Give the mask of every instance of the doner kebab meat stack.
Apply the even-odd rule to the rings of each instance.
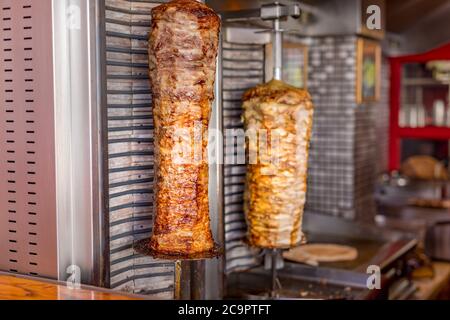
[[[155,133],[155,218],[153,232],[150,242],[150,249],[161,254],[176,255],[182,254],[186,255],[207,252],[215,248],[210,227],[208,192],[207,133],[211,111],[211,105],[214,98],[214,85],[220,26],[220,19],[214,11],[205,5],[193,0],[175,0],[152,9],[152,29],[149,41],[149,59],[150,77],[153,94],[153,109]],[[191,150],[195,150],[194,139],[185,138],[194,136],[195,127],[201,126],[201,159],[185,163],[179,163],[174,154],[177,144],[184,143],[190,144]],[[182,135],[176,134],[176,129],[188,134]],[[178,141],[184,136],[186,141]]]
[[[248,241],[250,245],[262,248],[289,248],[298,245],[302,239],[301,227],[307,188],[307,175],[308,153],[313,121],[313,106],[310,96],[306,90],[293,87],[277,80],[273,80],[268,83],[256,87],[247,91],[243,96],[244,121],[246,132],[251,135],[251,132],[259,132],[259,138],[256,143],[251,141],[247,141],[247,150],[249,155],[258,154],[258,161],[247,164],[246,186],[244,198],[244,209],[248,226]],[[267,143],[261,143],[261,136],[263,140],[267,135]]]

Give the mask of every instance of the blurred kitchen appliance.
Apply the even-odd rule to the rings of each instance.
[[[24,1],[0,0],[2,36],[0,58],[6,63],[0,72],[1,89],[6,95],[7,111],[0,114],[0,121],[8,130],[0,132],[0,184],[1,188],[0,209],[9,214],[0,216],[0,269],[9,272],[35,275],[64,281],[69,277],[74,281],[165,298],[173,298],[175,290],[175,276],[193,272],[198,278],[199,288],[189,288],[189,279],[183,279],[187,289],[199,295],[205,294],[204,285],[210,287],[206,296],[220,298],[221,262],[216,260],[195,270],[176,268],[173,263],[145,258],[133,251],[133,242],[150,235],[152,216],[152,186],[153,164],[151,96],[148,80],[147,40],[151,25],[150,12],[160,1],[96,0],[32,0]],[[210,167],[210,189],[212,226],[215,232],[221,232],[221,161],[222,147],[219,137],[215,135],[216,161]],[[221,130],[221,114],[217,112],[221,102],[221,75],[218,71],[216,82],[217,98],[213,107],[211,129]]]
[[[425,249],[425,253],[431,258],[439,260],[450,261],[450,241],[448,240],[450,236],[450,214],[447,208],[431,208],[417,207],[409,204],[410,198],[436,199],[436,182],[418,181],[410,181],[408,185],[402,186],[398,186],[386,183],[378,184],[376,196],[378,208],[380,214],[397,221],[402,221],[404,227],[413,224],[422,224],[423,226],[416,235],[420,242],[420,246]],[[447,189],[450,186],[448,182],[443,181],[438,184],[445,184]]]
[[[450,221],[439,221],[434,224],[428,228],[426,235],[425,244],[425,251],[428,256],[436,260],[450,261]]]

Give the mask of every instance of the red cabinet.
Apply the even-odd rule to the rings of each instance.
[[[402,139],[450,140],[450,124],[449,81],[445,78],[438,76],[437,71],[445,70],[450,60],[450,43],[441,47],[423,54],[395,57],[390,59],[391,76],[390,105],[391,114],[390,119],[389,170],[398,170],[401,162],[401,145]]]

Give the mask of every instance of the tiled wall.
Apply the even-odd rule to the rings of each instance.
[[[357,36],[341,36],[337,37],[322,37],[310,39],[296,39],[309,45],[309,55],[308,88],[313,98],[315,106],[315,114],[309,166],[309,179],[307,199],[307,211],[332,215],[355,220],[371,220],[376,212],[373,197],[373,189],[377,173],[383,166],[376,165],[382,160],[381,154],[385,154],[386,144],[379,144],[378,140],[387,138],[387,103],[388,77],[383,67],[382,96],[381,102],[361,105],[356,104],[356,94]],[[384,109],[380,117],[377,108]]]
[[[315,110],[313,134],[311,144],[307,201],[307,210],[349,218],[354,218],[355,196],[355,170],[354,155],[356,120],[355,82],[356,68],[356,36],[347,37],[329,37],[309,39],[305,42],[309,45],[309,60],[308,89],[313,98]]]

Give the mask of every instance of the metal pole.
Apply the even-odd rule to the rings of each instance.
[[[273,52],[274,66],[273,75],[275,80],[282,80],[283,74],[282,70],[283,64],[283,38],[281,26],[279,17],[273,21],[273,28]],[[277,249],[271,249],[271,273],[272,277],[271,282],[271,287],[270,298],[277,298],[277,259],[278,253]]]
[[[191,300],[191,261],[177,260],[175,263],[175,272],[174,276],[175,284],[175,291],[174,298],[177,300]]]
[[[273,40],[273,50],[274,68],[274,72],[273,72],[275,81],[276,80],[282,80],[283,55],[283,38],[282,31],[280,23],[280,19],[275,19],[274,21]]]
[[[205,300],[205,260],[199,260],[197,261],[190,261],[190,273],[191,271],[190,280],[190,300]]]
[[[277,249],[272,249],[271,252],[271,264],[272,280],[271,284],[272,286],[270,294],[270,298],[276,298],[277,296],[277,279],[278,281],[277,272],[277,258],[278,254]]]

